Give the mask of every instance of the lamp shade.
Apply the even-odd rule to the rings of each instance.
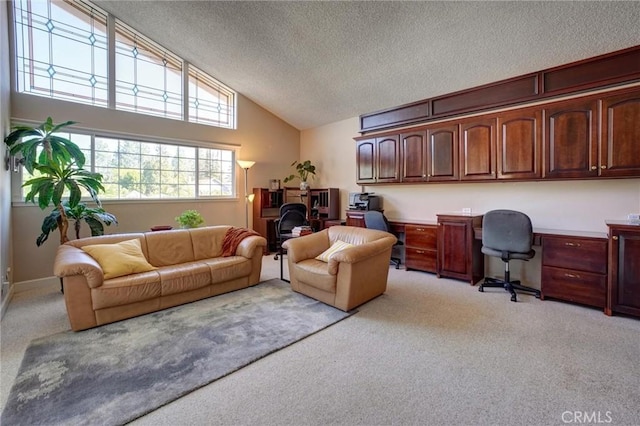
[[[252,167],[255,163],[255,161],[239,160],[237,160],[238,165],[242,168],[244,169],[248,169]]]

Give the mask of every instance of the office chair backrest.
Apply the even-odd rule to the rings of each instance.
[[[390,228],[388,222],[384,216],[380,211],[371,210],[364,213],[365,228],[380,230],[390,232]]]
[[[294,227],[299,226],[307,225],[308,223],[306,219],[307,208],[305,204],[301,203],[285,203],[280,208],[280,217],[278,221],[277,230],[278,235],[281,233],[289,233]]]
[[[495,250],[516,253],[528,253],[531,249],[533,238],[531,219],[525,214],[517,211],[509,210],[493,210],[486,213],[483,218],[482,231],[482,245]]]

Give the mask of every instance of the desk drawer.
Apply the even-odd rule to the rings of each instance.
[[[405,266],[407,270],[412,269],[436,273],[436,268],[437,254],[436,250],[421,249],[405,246]]]
[[[547,266],[542,266],[542,273],[541,290],[543,298],[548,297],[605,308],[606,300],[606,275]]]
[[[437,244],[437,226],[431,225],[405,225],[405,246],[412,247],[436,250]]]
[[[607,270],[607,240],[591,238],[567,237],[550,237],[546,236],[543,238],[542,259],[542,265],[575,270],[606,274]]]

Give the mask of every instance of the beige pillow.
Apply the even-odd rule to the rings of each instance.
[[[316,259],[325,262],[329,262],[330,257],[337,252],[350,247],[352,247],[355,245],[339,240],[337,240],[326,250],[315,258]]]
[[[105,280],[126,275],[158,269],[147,262],[142,251],[139,239],[133,239],[114,244],[103,244],[89,245],[80,247],[99,263],[103,271]]]

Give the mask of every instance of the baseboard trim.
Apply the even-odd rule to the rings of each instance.
[[[59,286],[60,284],[59,278],[54,276],[38,279],[19,282],[14,283],[15,294],[16,293],[38,289],[51,286]]]
[[[2,301],[2,303],[0,309],[0,321],[1,321],[5,314],[7,310],[14,293],[14,285],[9,285],[8,288],[7,294]]]

